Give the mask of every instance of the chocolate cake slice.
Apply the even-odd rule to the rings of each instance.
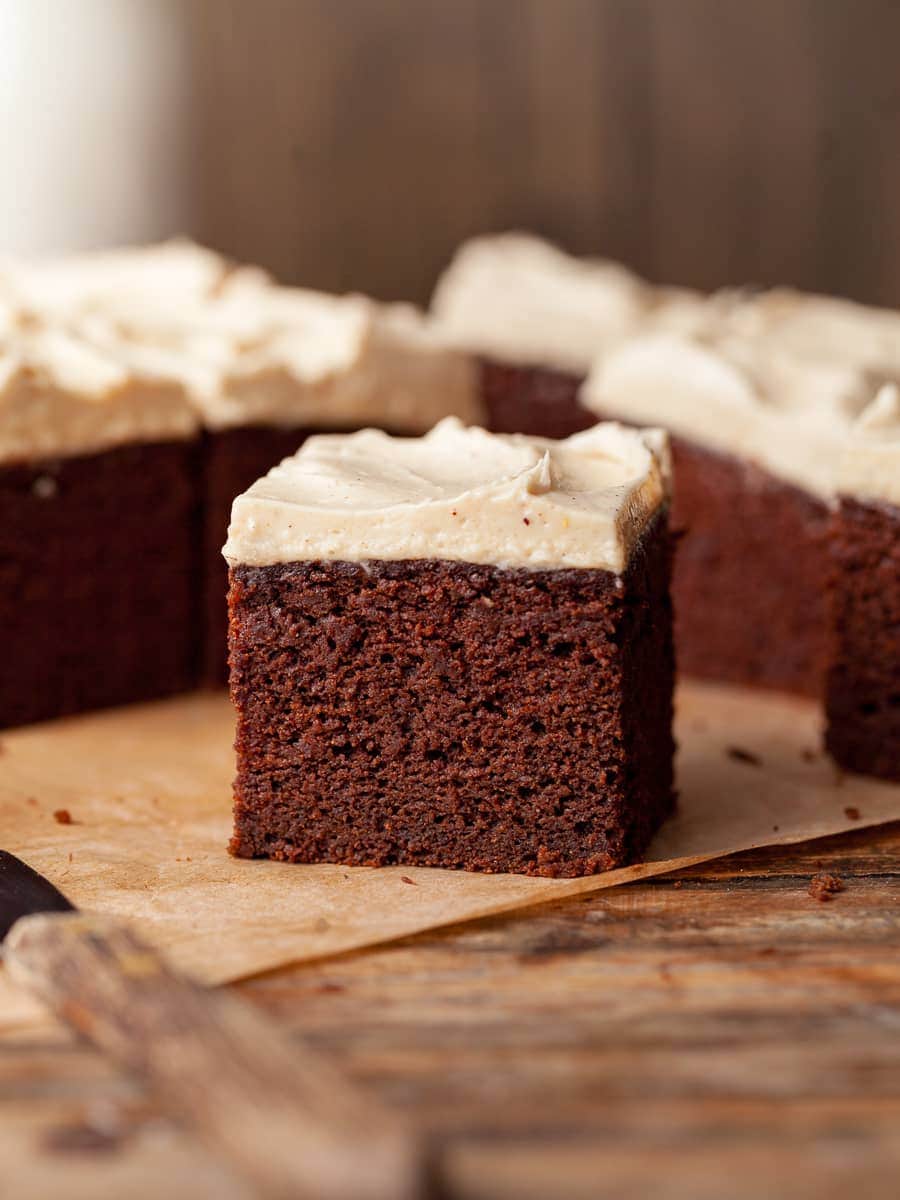
[[[828,675],[826,745],[837,762],[848,770],[900,781],[900,401],[896,387],[886,387],[860,420],[846,450],[839,477],[840,500],[831,526],[831,663]]]
[[[402,863],[487,871],[575,876],[636,860],[672,806],[672,654],[666,452],[663,435],[606,425],[560,442],[494,436],[449,419],[421,439],[398,439],[374,432],[315,438],[236,500],[228,539],[231,687],[238,718],[233,854],[295,861],[375,865]]]
[[[0,626],[3,630],[3,663],[0,669],[0,727],[27,723],[98,707],[150,699],[192,687],[198,630],[193,571],[197,533],[196,454],[197,421],[183,388],[173,380],[157,376],[135,361],[124,344],[113,352],[6,308],[0,339]]]
[[[691,337],[652,333],[630,340],[598,362],[582,392],[582,402],[603,417],[616,416],[663,425],[674,434],[675,493],[673,522],[688,531],[680,550],[674,592],[679,663],[688,674],[782,689],[822,699],[828,655],[826,596],[828,573],[827,528],[841,452],[855,420],[877,393],[884,377],[842,361],[812,360],[779,349],[777,343],[719,333]]]

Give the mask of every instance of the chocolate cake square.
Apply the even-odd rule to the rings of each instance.
[[[826,594],[828,574],[828,506],[824,498],[774,475],[745,458],[713,450],[687,438],[672,437],[674,483],[671,521],[680,541],[672,587],[679,670],[689,676],[785,691],[821,700],[827,656]]]
[[[125,357],[110,356],[58,330],[33,329],[0,335],[0,624],[3,630],[3,664],[0,670],[0,728],[28,723],[99,707],[151,699],[190,688],[194,683],[198,622],[194,570],[199,529],[196,482],[196,421],[183,390],[175,383],[140,373]]]
[[[635,337],[597,362],[581,393],[583,403],[601,416],[659,423],[673,434],[674,474],[673,527],[684,532],[673,589],[679,665],[688,675],[784,690],[823,700],[828,656],[828,626],[825,601],[828,577],[828,525],[842,449],[858,416],[879,391],[880,378],[853,365],[801,358],[768,342],[711,332],[700,338],[653,332]]]
[[[666,453],[661,435],[605,425],[562,442],[491,436],[448,419],[422,439],[398,439],[370,431],[346,437],[316,437],[236,501],[228,539],[231,689],[238,719],[233,852],[238,856],[363,865],[411,864],[571,877],[603,870],[638,859],[673,804],[672,655]]]
[[[840,475],[842,495],[831,526],[831,663],[828,675],[826,744],[834,759],[847,770],[900,781],[900,405],[896,388],[887,388],[862,418],[847,450]]]

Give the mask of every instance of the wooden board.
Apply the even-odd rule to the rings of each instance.
[[[463,1199],[650,1196],[695,1200],[845,1197],[849,1189],[867,1200],[896,1198],[900,1145],[900,825],[797,847],[762,851],[505,918],[498,918],[258,979],[241,990],[289,1028],[309,1034],[373,1092],[426,1122],[444,1148],[452,1195]],[[35,1041],[0,1041],[0,1195],[30,1200],[56,1196],[77,1200],[151,1200],[164,1178],[167,1200],[244,1200],[246,1193],[206,1157],[186,1132],[169,1127],[146,1098],[91,1053],[58,1034],[42,1033]],[[809,880],[822,867],[840,874],[846,889],[826,904],[809,897]]]
[[[428,1127],[441,1147],[453,1195],[465,1198],[672,1196],[689,1200],[753,1197],[836,1197],[855,1185],[865,1197],[895,1196],[900,1148],[900,824],[807,845],[762,849],[667,876],[576,896],[562,883],[566,900],[259,977],[241,989],[276,1019],[328,1051],[356,1079]],[[247,1192],[130,1082],[48,1023],[0,1035],[0,1197],[151,1200],[165,1177],[168,1199],[245,1197]],[[226,872],[227,795],[220,813],[202,780],[228,780],[226,712],[215,700],[187,700],[131,714],[115,714],[4,737],[4,783],[40,834],[31,849],[70,868],[58,839],[76,835],[112,849],[137,822],[146,870],[115,902],[125,912],[133,889],[151,898],[182,865],[174,848],[165,863],[153,860],[151,832],[163,812],[163,838],[186,836],[165,798],[194,797],[197,820],[219,832],[205,853]],[[855,823],[857,801],[870,820],[882,789],[838,776],[814,754],[816,715],[809,705],[687,686],[680,693],[681,784],[686,793],[708,782],[715,803],[740,808],[742,796],[761,807],[768,837],[779,805],[810,788],[844,825]],[[846,888],[826,903],[809,896],[810,879],[822,869],[840,874]],[[56,826],[51,815],[66,787],[83,798],[75,815],[88,826]],[[168,762],[153,739],[170,729],[174,712],[190,747]],[[30,804],[28,781],[52,759],[59,790]],[[252,908],[254,894],[234,878],[219,901],[231,916]],[[112,748],[133,763],[129,779],[116,780],[112,810],[106,801]],[[153,804],[137,767],[149,745]],[[184,887],[180,920],[191,919],[191,889]],[[422,896],[430,876],[399,893]],[[258,882],[270,865],[248,864]],[[504,884],[482,876],[479,890]],[[533,896],[548,899],[539,880]]]

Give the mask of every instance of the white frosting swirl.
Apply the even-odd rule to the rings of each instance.
[[[667,498],[668,458],[666,436],[655,430],[638,431],[607,423],[561,442],[515,436],[493,435],[448,417],[421,439],[400,439],[370,429],[351,435],[316,436],[235,500],[224,555],[231,564],[264,565],[296,561],[436,559],[529,568],[597,568],[621,573],[645,526]]]

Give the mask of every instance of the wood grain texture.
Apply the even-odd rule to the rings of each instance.
[[[505,919],[494,919],[259,979],[239,989],[285,1028],[308,1039],[385,1102],[418,1116],[442,1147],[451,1196],[473,1199],[647,1195],[673,1200],[839,1199],[850,1191],[874,1200],[894,1198],[900,1153],[900,825],[778,851],[760,851]],[[0,1147],[16,1145],[6,1174],[17,1200],[56,1194],[74,1198],[150,1200],[164,1171],[169,1199],[244,1196],[184,1130],[162,1124],[148,1097],[83,1047],[44,1034],[36,1042],[0,1041]],[[842,876],[846,890],[825,904],[809,897],[809,880],[822,868]]]
[[[900,39],[900,7],[892,0],[554,0],[256,0],[191,0],[186,9],[195,72],[195,234],[242,258],[261,261],[287,278],[330,289],[360,288],[381,296],[424,299],[456,244],[473,233],[510,227],[534,228],[578,251],[619,257],[656,279],[702,286],[783,282],[900,306],[900,94],[894,60]]]
[[[161,956],[121,923],[84,913],[38,912],[18,920],[3,943],[4,961],[14,980],[40,997],[66,1025],[147,1084],[166,1112],[180,1118],[226,1162],[235,1167],[268,1200],[424,1200],[430,1195],[424,1147],[418,1144],[415,1125],[385,1111],[365,1092],[352,1086],[328,1060],[301,1041],[291,1044],[280,1030],[233,994],[205,989],[171,970]]]

